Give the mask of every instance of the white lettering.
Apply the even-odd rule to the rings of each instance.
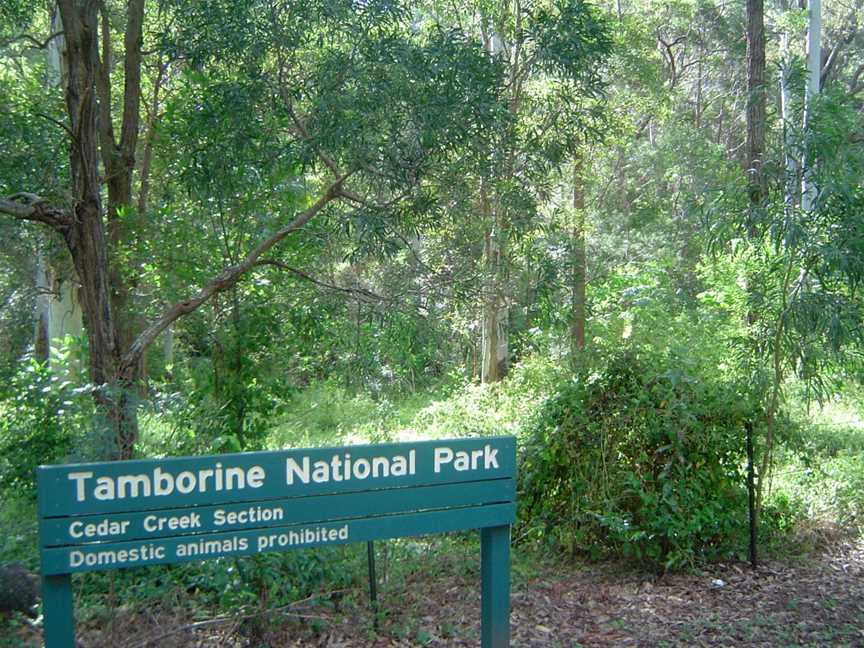
[[[499,468],[497,457],[498,449],[492,449],[491,446],[487,444],[485,447],[484,462],[484,468],[488,470],[489,469],[495,469]]]
[[[174,492],[174,477],[169,473],[163,473],[162,469],[157,467],[154,472],[154,477],[155,485],[154,494],[157,496],[167,496]]]
[[[447,447],[434,448],[434,472],[439,474],[444,465],[453,461],[453,450]]]
[[[369,477],[371,470],[371,466],[369,461],[361,458],[355,461],[353,465],[353,476],[357,479],[363,480]]]
[[[254,466],[249,469],[246,475],[246,479],[247,483],[250,488],[259,488],[263,485],[266,474],[262,466]]]
[[[286,468],[287,472],[286,479],[288,485],[293,485],[295,475],[304,483],[308,484],[310,480],[310,461],[308,457],[304,457],[302,469],[293,458],[288,458],[286,461]]]
[[[120,476],[117,481],[118,493],[118,498],[133,497],[139,497],[139,487],[140,485],[141,496],[149,497],[151,492],[150,483],[150,479],[145,475],[127,475],[125,476]],[[127,496],[127,486],[131,488],[132,494]]]
[[[195,490],[196,482],[195,476],[192,472],[184,471],[177,475],[175,482],[175,486],[178,492],[182,494],[188,494]]]
[[[97,486],[94,491],[95,498],[101,500],[111,500],[115,499],[115,487],[113,479],[106,477],[101,477],[97,479]]]
[[[85,500],[86,495],[84,481],[93,477],[93,472],[76,472],[68,474],[68,479],[71,480],[76,481],[76,497],[77,501],[82,502]]]

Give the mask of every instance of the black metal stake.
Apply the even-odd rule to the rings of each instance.
[[[372,540],[367,543],[367,553],[369,581],[371,608],[373,613],[373,629],[377,632],[379,628],[379,613],[377,587],[377,578],[374,545]]]
[[[754,453],[753,446],[753,425],[752,421],[747,421],[745,425],[747,435],[746,439],[748,464],[747,469],[748,473],[747,478],[750,533],[749,552],[749,556],[752,569],[757,570],[757,527],[755,497]]]

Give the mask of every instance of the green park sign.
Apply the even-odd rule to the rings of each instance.
[[[294,450],[39,467],[37,474],[45,638],[46,648],[71,648],[75,646],[71,573],[186,562],[311,547],[481,528],[482,648],[509,647],[509,560],[510,526],[515,518],[516,441],[512,436]]]

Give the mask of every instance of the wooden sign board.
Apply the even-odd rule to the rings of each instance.
[[[73,648],[75,644],[70,573],[184,562],[318,546],[481,528],[482,647],[491,648],[509,647],[509,556],[510,526],[515,518],[516,441],[512,436],[408,443],[309,449],[40,467],[37,473],[45,638],[46,648]]]

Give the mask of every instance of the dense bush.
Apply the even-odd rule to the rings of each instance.
[[[520,516],[523,536],[548,542],[595,559],[610,555],[624,555],[665,569],[686,566],[698,560],[722,557],[736,550],[747,529],[746,491],[742,468],[745,446],[742,422],[747,415],[745,396],[714,373],[668,354],[662,356],[623,351],[612,357],[598,370],[585,370],[562,384],[541,409],[524,446],[520,469]]]
[[[0,490],[28,495],[35,494],[35,469],[38,465],[57,462],[68,457],[73,449],[73,441],[80,433],[81,413],[80,404],[82,391],[64,378],[64,371],[52,372],[48,366],[33,359],[25,362],[0,395]]]

